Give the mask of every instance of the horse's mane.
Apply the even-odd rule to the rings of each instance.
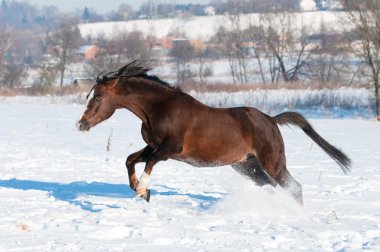
[[[99,74],[96,79],[96,83],[99,84],[103,81],[106,81],[114,79],[127,79],[133,77],[140,77],[154,82],[169,88],[173,90],[180,91],[180,88],[171,85],[154,75],[149,75],[146,73],[153,69],[152,63],[145,60],[138,59],[131,62],[122,67],[117,70],[104,73],[104,72]]]

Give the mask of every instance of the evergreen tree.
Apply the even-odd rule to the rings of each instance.
[[[87,21],[91,20],[90,19],[90,13],[87,7],[85,7],[82,15],[82,20]]]
[[[1,9],[1,10],[3,13],[7,11],[8,7],[7,2],[4,0],[2,0]]]

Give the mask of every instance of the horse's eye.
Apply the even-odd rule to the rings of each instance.
[[[95,102],[99,102],[98,103],[102,101],[102,97],[96,97],[95,100]]]

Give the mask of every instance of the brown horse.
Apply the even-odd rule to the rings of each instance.
[[[284,144],[278,125],[294,125],[299,127],[333,159],[339,164],[345,174],[350,170],[351,160],[342,152],[324,140],[300,114],[293,112],[288,112],[272,117],[254,108],[247,107],[227,108],[215,108],[207,106],[177,88],[172,87],[155,76],[146,75],[151,68],[143,61],[134,61],[116,71],[97,76],[96,83],[90,92],[93,96],[89,100],[85,112],[77,123],[79,130],[86,131],[112,116],[116,109],[125,108],[131,111],[142,121],[141,134],[147,146],[127,157],[126,166],[128,170],[130,187],[140,196],[149,201],[150,194],[148,188],[151,173],[154,165],[160,161],[170,159],[180,160],[195,166],[213,166],[230,165],[241,174],[251,179],[259,185],[270,184],[274,186],[278,184],[289,191],[298,203],[302,205],[302,190],[300,185],[290,174],[286,167]],[[135,164],[139,162],[146,162],[145,169],[139,181],[135,173]]]

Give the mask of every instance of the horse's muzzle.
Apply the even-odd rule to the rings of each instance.
[[[81,120],[77,122],[76,125],[77,129],[81,131],[88,131],[90,130],[90,126],[88,122],[83,120]]]

